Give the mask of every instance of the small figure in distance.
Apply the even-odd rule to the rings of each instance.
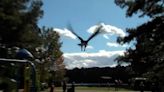
[[[63,92],[66,92],[67,86],[65,79],[62,83]]]

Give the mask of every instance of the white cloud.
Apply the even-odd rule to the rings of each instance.
[[[94,47],[90,45],[85,48],[87,49],[94,49]]]
[[[121,29],[117,27],[110,25],[106,25],[103,23],[101,23],[99,24],[103,26],[101,30],[101,33],[105,35],[103,35],[106,39],[110,39],[109,38],[108,36],[115,35],[119,35],[120,37],[124,37],[126,35],[124,31]],[[91,26],[88,30],[89,33],[93,33],[97,26],[98,28],[98,25],[93,25],[95,26]]]
[[[109,66],[107,67],[111,66],[112,67],[116,65],[116,61],[115,63],[114,60],[118,55],[123,55],[123,52],[125,51],[110,51],[100,50],[99,52],[93,53],[88,53],[84,52],[80,53],[64,53],[64,62],[66,66],[66,68],[71,69],[77,67],[79,68],[84,67],[106,67]]]
[[[103,37],[107,39],[109,39],[109,36],[106,34],[104,34]]]
[[[118,64],[114,64],[109,67],[116,67],[117,65]]]
[[[103,23],[101,23],[99,24],[103,26],[101,30],[101,34],[102,33],[104,38],[109,39],[109,36],[114,35],[119,35],[120,37],[124,37],[126,35],[124,31],[121,29],[111,25],[107,25]],[[77,37],[69,30],[65,28],[64,29],[54,28],[53,30],[59,33],[61,35],[59,36],[67,37],[72,39],[76,39]],[[87,30],[89,33],[93,33],[98,26],[99,25],[95,25],[93,26],[92,26]]]
[[[117,43],[107,42],[107,46],[112,47],[128,47],[128,45],[127,44],[121,45]]]
[[[118,47],[120,45],[116,43],[112,43],[108,42],[107,45],[111,47]]]
[[[60,36],[67,37],[72,39],[76,39],[77,38],[72,32],[65,28],[65,29],[54,28],[53,30],[59,33]]]

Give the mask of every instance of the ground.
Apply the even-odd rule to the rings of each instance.
[[[106,87],[76,87],[75,90],[75,92],[141,92],[139,91],[135,91],[127,89],[120,88],[116,89],[112,87],[111,88],[109,87],[110,88]],[[63,92],[61,87],[56,87],[54,92]],[[50,92],[48,88],[47,90],[43,91],[40,92]],[[143,91],[146,92],[151,92],[149,91]]]

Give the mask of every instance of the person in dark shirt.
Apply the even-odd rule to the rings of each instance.
[[[63,91],[64,92],[66,92],[67,86],[66,81],[63,81],[62,85]]]

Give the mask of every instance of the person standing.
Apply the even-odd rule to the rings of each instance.
[[[72,82],[71,89],[72,91],[70,92],[75,92],[75,84],[76,83]]]
[[[67,86],[65,79],[62,84],[63,92],[66,92]]]
[[[140,87],[140,92],[144,92],[144,86],[145,86],[143,81],[141,81],[139,85]]]
[[[55,89],[55,84],[53,82],[50,86],[50,92],[56,92],[54,91]]]

